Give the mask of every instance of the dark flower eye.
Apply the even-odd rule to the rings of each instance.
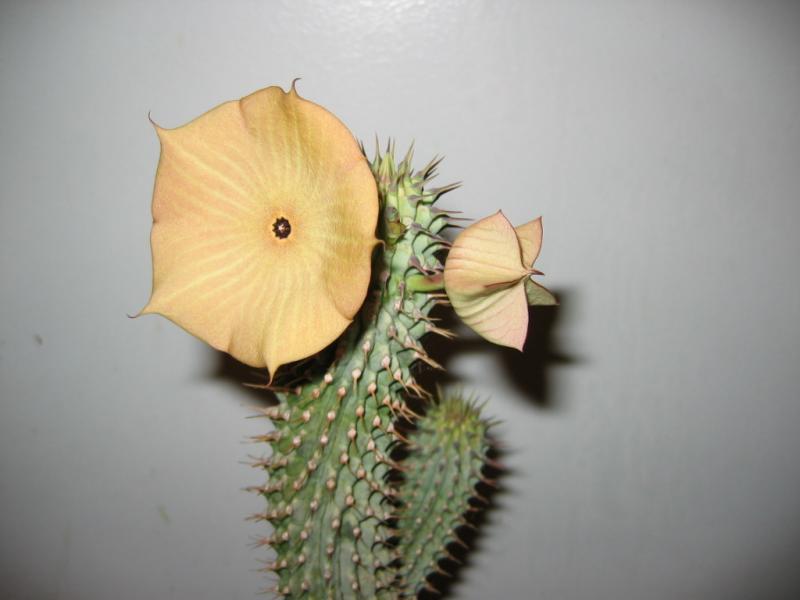
[[[272,228],[273,232],[277,238],[281,239],[285,239],[290,235],[292,230],[290,222],[284,217],[279,217],[273,224]]]

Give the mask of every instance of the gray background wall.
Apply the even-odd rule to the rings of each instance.
[[[264,583],[249,539],[264,530],[242,520],[262,503],[240,489],[262,479],[241,463],[253,449],[241,442],[267,424],[246,418],[259,400],[237,382],[255,379],[158,316],[129,321],[150,295],[149,204],[159,145],[146,116],[175,127],[223,101],[301,76],[300,93],[337,113],[360,139],[394,135],[401,147],[416,138],[419,161],[445,152],[442,181],[464,179],[465,187],[445,200],[477,218],[502,207],[514,223],[544,214],[545,244],[539,264],[564,303],[555,316],[535,313],[534,346],[523,357],[468,340],[446,359],[453,372],[490,402],[511,469],[469,565],[451,591],[461,599],[731,599],[800,597],[800,474],[797,463],[800,417],[800,239],[800,5],[788,2],[520,2],[394,0],[390,2],[3,2],[0,11],[0,270],[0,597],[11,599],[250,599]]]

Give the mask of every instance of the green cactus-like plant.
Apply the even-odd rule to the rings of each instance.
[[[154,294],[145,312],[161,312],[213,345],[254,366],[268,366],[277,403],[262,410],[274,427],[254,440],[268,444],[270,451],[253,465],[266,471],[265,483],[251,489],[265,497],[265,510],[252,518],[269,523],[272,532],[259,542],[274,549],[275,557],[265,568],[274,572],[276,595],[288,598],[351,600],[410,598],[432,585],[429,577],[444,570],[466,518],[482,498],[475,487],[486,480],[491,428],[475,403],[452,393],[434,393],[417,380],[419,371],[442,368],[426,351],[422,340],[428,335],[454,336],[430,315],[434,306],[451,304],[463,321],[492,342],[521,348],[527,329],[527,304],[555,302],[551,294],[532,280],[542,234],[540,219],[514,229],[501,213],[475,223],[450,242],[443,232],[455,224],[453,213],[437,205],[441,197],[458,186],[431,187],[438,160],[415,172],[411,150],[397,163],[392,145],[369,162],[329,113],[291,93],[271,88],[211,111],[213,128],[199,120],[174,133],[159,129],[163,148],[153,205]],[[295,193],[300,185],[310,199],[306,203],[277,201],[270,195],[275,188],[283,195]],[[296,363],[310,347],[320,351],[334,338],[334,352],[319,353],[317,362]],[[341,187],[345,202],[330,215],[318,209],[328,201],[334,206]],[[256,140],[252,163],[244,149]],[[264,195],[250,191],[266,182]],[[286,127],[270,126],[267,116]],[[305,302],[314,310],[296,308]],[[359,174],[362,162],[370,169]]]

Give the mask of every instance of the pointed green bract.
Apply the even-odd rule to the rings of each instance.
[[[525,289],[527,301],[529,305],[557,305],[558,301],[552,293],[544,287],[536,283],[529,277],[525,282]]]

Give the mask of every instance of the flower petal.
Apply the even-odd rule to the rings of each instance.
[[[538,257],[541,248],[543,235],[542,218],[539,217],[531,221],[515,228],[519,241],[522,257],[523,265],[528,268],[532,267]]]
[[[451,296],[451,301],[457,314],[473,330],[492,343],[522,350],[527,335],[528,323],[528,305],[525,294],[524,282],[520,281],[512,286],[496,290],[490,294],[469,296]]]
[[[152,245],[154,266],[153,295],[142,313],[160,313],[203,340],[252,366],[267,366],[273,375],[281,364],[309,356],[332,342],[346,327],[363,302],[369,282],[378,203],[375,181],[355,139],[343,124],[324,108],[300,98],[295,91],[271,87],[218,107],[182,127],[170,130],[157,127],[162,149],[154,189]],[[289,234],[279,236],[275,229],[282,220],[290,224]]]
[[[527,274],[527,270],[521,262],[520,245],[514,228],[502,212],[498,212],[477,222],[468,227],[457,236],[448,254],[444,270],[445,287],[452,301],[452,293],[460,296],[483,293],[493,286],[515,283]]]

